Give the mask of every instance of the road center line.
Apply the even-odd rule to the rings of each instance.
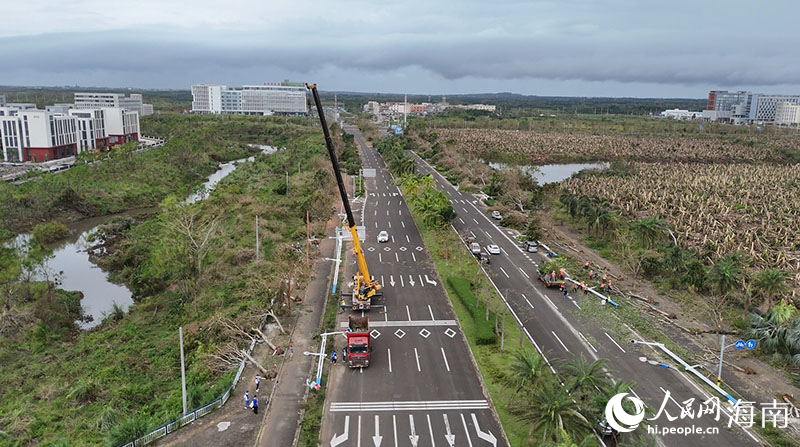
[[[551,331],[551,332],[553,335],[555,337],[565,350],[565,351],[569,352],[569,350],[562,341],[556,334],[554,331]]]
[[[598,352],[597,350],[588,340],[580,331],[579,333],[580,337],[590,346],[592,350],[593,350],[597,353]]]

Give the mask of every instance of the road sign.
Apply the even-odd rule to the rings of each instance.
[[[756,341],[751,339],[745,343],[745,347],[749,350],[751,350],[755,348],[756,346]]]
[[[403,130],[398,128],[398,129],[395,130],[395,134],[397,135],[401,135],[403,134]]]
[[[741,340],[739,340],[734,345],[737,350],[741,350],[745,348],[745,342]]]

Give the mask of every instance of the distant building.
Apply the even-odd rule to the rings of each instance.
[[[4,107],[6,102],[6,96],[4,95],[0,95],[0,107]]]
[[[678,109],[670,109],[664,111],[659,114],[660,117],[681,120],[690,120],[698,118],[702,116],[702,113],[699,111],[693,111]]]
[[[281,83],[258,85],[248,85],[236,88],[232,88],[222,85],[214,85],[198,84],[191,87],[193,99],[192,104],[192,112],[200,114],[232,114],[255,115],[263,116],[276,114],[285,115],[308,115],[308,108],[306,90],[304,84],[285,81]]]
[[[11,107],[0,107],[0,145],[4,161],[15,162],[42,162],[76,155],[87,150],[101,149],[127,142],[139,140],[139,114],[135,111],[118,108],[84,109],[70,109],[67,114],[53,111]]]
[[[66,114],[71,110],[75,108],[74,104],[66,103],[62,103],[60,104],[54,104],[50,106],[46,106],[45,110],[51,112]]]
[[[464,104],[460,105],[454,105],[449,107],[465,110],[473,110],[486,111],[494,113],[496,110],[496,105],[478,104]]]
[[[777,104],[776,106],[774,123],[777,125],[796,125],[800,124],[800,104],[785,101]]]
[[[770,95],[745,91],[732,92],[724,91],[711,91],[708,96],[707,111],[730,112],[730,120],[735,123],[763,122],[768,123],[776,122],[776,113],[779,103],[800,104],[800,95]]]
[[[74,97],[75,109],[119,108],[137,112],[141,116],[152,114],[152,105],[148,104],[145,106],[143,103],[141,94],[131,94],[126,98],[124,94],[116,93],[105,93],[75,92]]]

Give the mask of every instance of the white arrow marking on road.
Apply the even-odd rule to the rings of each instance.
[[[395,282],[393,278],[393,275],[390,275],[390,284],[393,288],[395,286]]]
[[[435,447],[435,443],[430,416],[429,414],[426,414],[427,419],[429,428],[431,443],[432,447]]]
[[[330,447],[335,447],[341,444],[347,440],[349,435],[349,416],[345,416],[345,421],[344,432],[342,435],[336,436],[335,433],[330,442]]]
[[[412,287],[415,285],[415,281],[414,281],[412,276],[410,274],[409,276],[409,281]]]
[[[375,447],[380,447],[382,442],[382,436],[380,436],[379,431],[379,416],[375,414],[375,434],[372,439]]]
[[[488,442],[491,443],[493,447],[496,447],[497,440],[495,436],[490,431],[486,432],[481,431],[476,417],[474,413],[471,413],[474,425],[479,438]]]
[[[466,435],[466,438],[470,447],[473,447],[469,433],[468,427],[465,419],[463,413],[459,416],[461,416],[462,421]]]
[[[434,285],[434,286],[437,285],[437,282],[429,279],[428,275],[425,275],[425,279],[427,283]]]
[[[446,428],[446,433],[445,437],[450,447],[454,447],[455,441],[455,435],[452,434],[451,431],[447,414],[443,414],[444,423]]]
[[[417,447],[419,437],[415,432],[415,427],[414,422],[413,415],[409,414],[409,419],[411,435],[409,437],[411,443],[413,447]]]

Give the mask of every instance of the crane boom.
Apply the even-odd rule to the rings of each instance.
[[[306,84],[307,89],[311,90],[318,113],[324,136],[325,142],[331,161],[341,197],[346,213],[349,229],[351,233],[353,242],[353,251],[356,258],[359,270],[354,277],[353,304],[353,309],[366,310],[370,308],[372,297],[381,290],[381,285],[370,276],[368,268],[358,235],[355,219],[354,219],[332,142],[316,84]]]

